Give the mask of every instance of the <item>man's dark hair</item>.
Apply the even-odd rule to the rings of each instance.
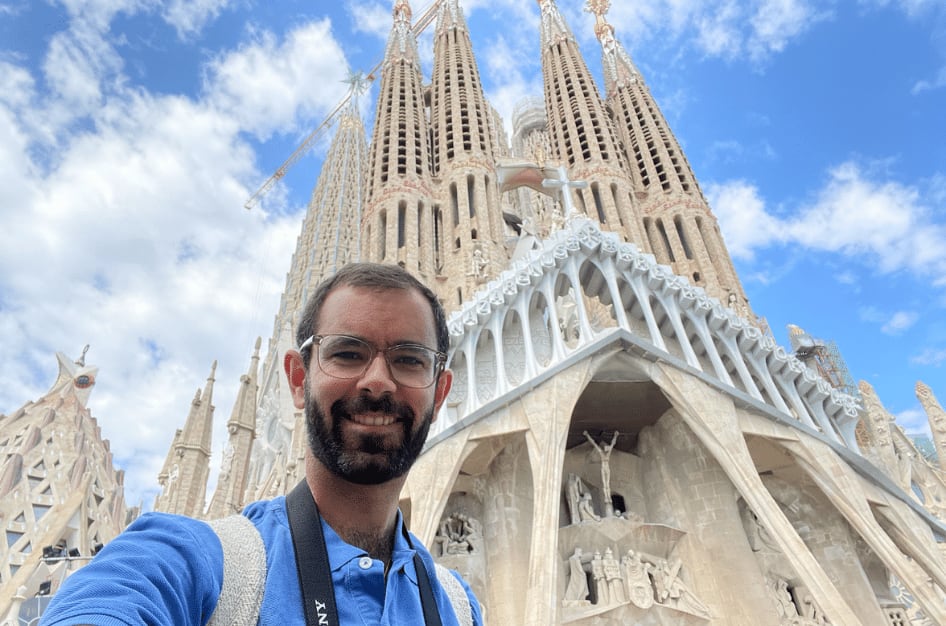
[[[337,287],[346,286],[374,289],[388,289],[415,290],[422,294],[431,306],[434,320],[438,351],[446,353],[449,347],[449,337],[444,310],[435,294],[426,286],[400,266],[374,263],[350,263],[339,269],[336,274],[324,280],[318,285],[306,304],[296,332],[296,346],[300,345],[312,335],[317,333],[316,323],[323,304],[329,293]],[[308,368],[312,351],[306,350],[302,356],[304,364]]]

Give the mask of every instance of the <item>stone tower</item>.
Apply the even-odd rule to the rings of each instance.
[[[255,436],[260,341],[258,337],[248,372],[240,378],[240,386],[230,419],[227,424],[228,440],[225,448],[215,491],[207,511],[207,519],[216,519],[239,512],[246,502],[245,497],[252,444]]]
[[[155,510],[199,518],[203,518],[211,450],[214,407],[212,401],[215,371],[217,364],[215,360],[202,393],[198,388],[183,428],[175,437],[159,478],[163,490],[156,499],[154,506]]]
[[[457,306],[504,266],[507,255],[504,244],[505,235],[495,171],[495,163],[498,153],[493,131],[491,109],[484,95],[468,29],[458,0],[446,0],[440,4],[434,36],[434,67],[430,94],[430,123],[432,142],[432,174],[439,182],[441,201],[435,228],[442,233],[444,267],[440,268],[443,275],[441,297],[448,306]]]
[[[588,6],[596,16],[595,32],[601,44],[607,109],[624,149],[626,167],[632,181],[646,237],[645,249],[652,251],[659,262],[671,266],[676,274],[686,276],[692,284],[702,287],[712,296],[748,316],[748,301],[724,243],[716,219],[706,201],[684,153],[636,66],[614,34],[614,28],[604,19],[610,0],[592,0]]]
[[[546,112],[553,158],[568,169],[570,179],[587,182],[587,188],[573,190],[576,204],[582,213],[598,221],[605,229],[613,231],[645,250],[649,250],[648,241],[644,238],[639,217],[636,212],[632,186],[625,173],[625,158],[596,85],[579,50],[576,40],[553,0],[539,0],[541,15],[541,52],[544,83]]]
[[[381,82],[370,154],[367,209],[364,214],[363,225],[367,260],[398,264],[417,274],[424,280],[431,282],[443,260],[438,255],[444,241],[436,239],[436,222],[435,192],[431,182],[429,138],[423,83],[416,38],[411,29],[412,12],[408,0],[398,0],[394,6],[394,22],[385,53],[381,74]]]

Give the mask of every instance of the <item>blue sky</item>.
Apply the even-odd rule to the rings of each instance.
[[[214,464],[218,463],[238,378],[247,368],[256,335],[268,338],[302,215],[327,145],[322,141],[257,208],[247,213],[242,204],[343,97],[347,69],[367,70],[380,60],[391,23],[390,0],[324,2],[228,0],[0,0],[0,262],[6,270],[0,277],[0,412],[9,413],[43,393],[55,378],[55,350],[76,356],[90,342],[88,361],[101,367],[90,405],[127,476],[128,501],[151,504],[163,455],[214,361],[218,358]],[[910,430],[926,429],[912,386],[921,379],[946,400],[946,6],[939,0],[626,0],[614,2],[608,18],[647,80],[713,206],[755,312],[766,317],[777,341],[787,346],[786,324],[795,323],[816,337],[836,341],[854,378],[872,383],[886,406]],[[542,94],[536,3],[529,0],[464,1],[487,95],[508,120],[517,101]],[[559,0],[593,72],[599,78],[600,50],[580,0]],[[420,46],[429,77],[432,49],[427,35]],[[373,89],[361,104],[367,118],[373,111]],[[415,16],[428,6],[414,1]]]

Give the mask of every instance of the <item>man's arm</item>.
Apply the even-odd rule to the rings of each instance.
[[[73,625],[79,623],[101,626],[136,626],[140,624],[171,624],[183,626],[202,626],[214,611],[222,584],[222,553],[219,540],[207,524],[188,518],[163,514],[145,514],[108,545],[87,565],[70,576],[59,590],[42,618],[41,626]]]

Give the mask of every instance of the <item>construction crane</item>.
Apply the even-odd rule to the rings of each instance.
[[[274,173],[245,203],[244,207],[249,210],[258,205],[264,195],[270,191],[303,156],[309,152],[312,148],[331,128],[334,124],[336,117],[359,91],[363,92],[367,90],[367,84],[375,79],[383,63],[383,59],[373,66],[367,76],[363,76],[360,72],[351,74],[347,82],[352,83],[352,87],[341,101],[316,128],[303,141]],[[427,28],[434,19],[441,4],[442,0],[433,0],[432,4],[426,8],[412,26],[412,33],[416,38]],[[360,81],[360,86],[354,85],[356,80]]]
[[[790,341],[796,357],[814,369],[833,387],[855,397],[859,395],[858,391],[846,365],[834,341],[828,342],[814,338],[796,325],[788,324]]]

